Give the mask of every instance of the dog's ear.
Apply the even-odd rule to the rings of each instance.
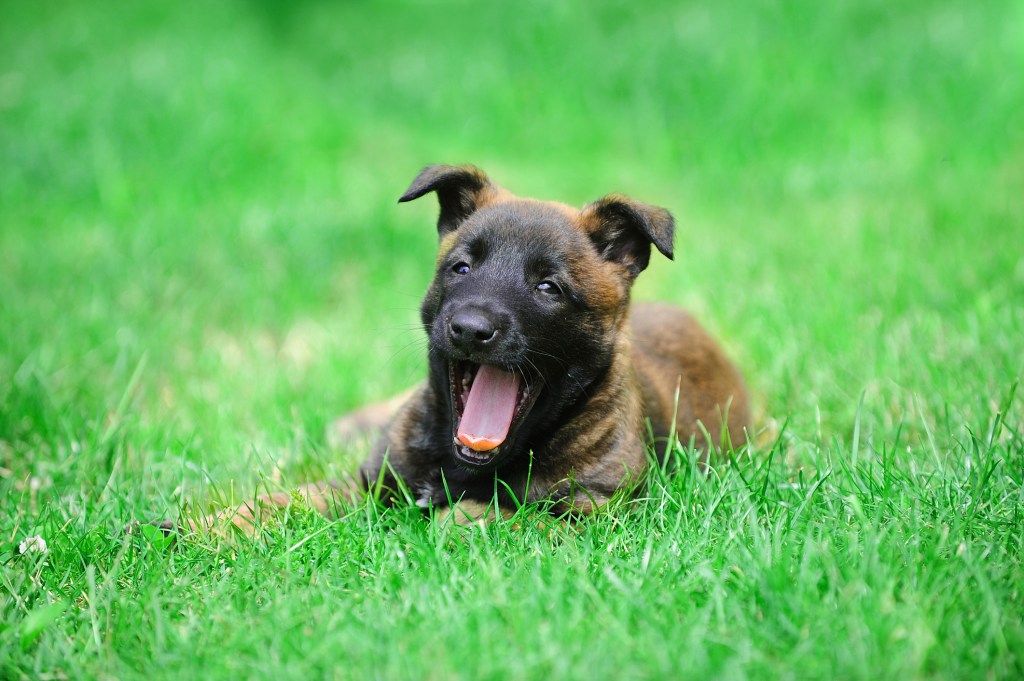
[[[669,259],[673,258],[674,219],[667,210],[645,204],[621,195],[613,194],[587,205],[582,212],[582,224],[603,258],[624,265],[635,278],[649,264],[651,243]]]
[[[472,165],[455,166],[443,165],[431,165],[421,171],[406,191],[399,199],[400,203],[416,199],[430,192],[436,192],[440,206],[440,212],[438,220],[438,233],[442,237],[457,228],[462,222],[496,195],[497,189],[482,170]]]

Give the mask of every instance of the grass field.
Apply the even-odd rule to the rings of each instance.
[[[3,4],[0,17],[0,678],[759,679],[1021,678],[1024,673],[1024,318],[1024,3],[851,1],[477,3],[465,2],[96,2]],[[418,169],[430,162],[474,162],[515,192],[580,204],[616,190],[673,210],[679,223],[675,263],[657,259],[637,283],[636,298],[673,300],[690,308],[725,342],[756,394],[758,443],[700,475],[682,450],[676,475],[653,472],[646,496],[553,532],[527,509],[514,522],[461,531],[427,522],[416,509],[358,506],[340,523],[299,512],[252,542],[196,538],[169,552],[159,539],[118,534],[128,520],[162,518],[353,469],[359,454],[330,452],[323,433],[332,416],[409,386],[424,374],[424,345],[415,310],[432,271],[435,203],[394,204]],[[37,534],[49,551],[20,553],[19,544]]]

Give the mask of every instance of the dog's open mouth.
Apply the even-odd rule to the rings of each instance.
[[[540,392],[540,383],[525,372],[507,370],[491,365],[482,365],[469,362],[453,362],[448,365],[453,409],[454,446],[457,456],[465,462],[477,465],[485,465],[495,460],[500,453],[502,445],[532,408]]]

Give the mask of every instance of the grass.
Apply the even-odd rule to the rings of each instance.
[[[0,678],[1004,678],[1024,675],[1024,393],[1024,260],[1022,256],[1024,147],[1024,11],[1018,3],[886,2],[624,3],[279,3],[235,0],[223,3],[27,3],[5,6],[0,27]],[[335,414],[404,389],[424,373],[415,306],[430,276],[435,239],[432,203],[393,204],[416,171],[427,162],[475,162],[516,192],[580,204],[616,190],[671,209],[679,221],[676,263],[656,262],[638,281],[637,298],[673,300],[694,310],[725,342],[758,396],[758,444],[700,475],[682,450],[673,476],[653,470],[647,495],[567,528],[550,528],[527,508],[513,522],[462,531],[425,521],[415,509],[358,506],[338,524],[299,511],[255,542],[200,539],[169,552],[158,537],[120,537],[121,525],[350,470],[359,455],[328,451],[323,428]],[[49,552],[19,554],[19,543],[38,534]]]

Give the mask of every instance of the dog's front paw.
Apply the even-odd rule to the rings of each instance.
[[[175,545],[178,537],[182,534],[183,526],[175,520],[160,520],[145,522],[133,521],[122,528],[122,536],[139,536],[145,539],[150,543],[161,548],[170,548]]]

